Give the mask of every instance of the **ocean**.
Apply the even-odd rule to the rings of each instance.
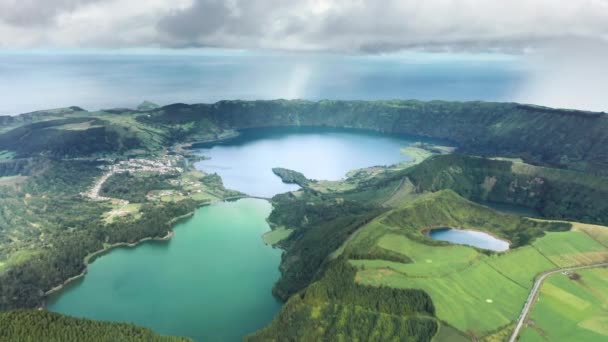
[[[188,103],[213,102],[226,99],[273,99],[280,98],[364,100],[391,99],[512,101],[526,79],[526,72],[516,57],[464,55],[449,56],[426,53],[377,56],[298,54],[270,52],[214,51],[176,52],[160,50],[147,52],[115,51],[64,52],[60,51],[0,51],[0,115],[12,115],[37,110],[73,106],[79,106],[91,110],[125,107],[133,108],[146,99],[161,105],[179,102]]]

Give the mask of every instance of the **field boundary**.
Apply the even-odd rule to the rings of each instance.
[[[508,341],[511,342],[515,342],[523,325],[525,321],[528,316],[529,312],[533,305],[544,280],[550,276],[554,274],[562,272],[603,267],[608,267],[608,262],[603,262],[601,263],[569,267],[561,268],[549,271],[543,273],[537,278],[520,315],[518,321],[514,330],[511,336]]]

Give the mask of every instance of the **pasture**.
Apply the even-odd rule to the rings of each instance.
[[[540,295],[527,321],[527,326],[522,332],[520,338],[521,342],[536,341],[597,341],[608,340],[608,290],[608,269],[603,268],[575,271],[579,278],[570,275],[558,274],[553,275],[546,280],[541,289]]]
[[[488,337],[506,332],[518,317],[536,276],[542,272],[562,267],[600,262],[608,259],[608,249],[594,238],[605,239],[608,235],[598,228],[573,224],[574,230],[563,232],[549,232],[535,240],[532,244],[513,249],[503,253],[488,253],[469,246],[434,243],[412,232],[411,228],[385,219],[392,214],[388,212],[365,226],[340,250],[350,263],[358,268],[355,281],[363,285],[422,289],[429,293],[436,308],[436,315],[442,321],[471,337]],[[608,288],[606,284],[589,276],[591,287],[597,289]],[[586,324],[594,329],[603,321],[589,320]],[[512,223],[508,216],[500,215],[499,223]],[[454,219],[453,212],[446,216],[446,227]],[[488,223],[489,230],[495,230],[498,222]],[[437,220],[438,215],[433,215],[433,225],[440,224]],[[411,225],[409,213],[403,220]],[[484,218],[492,218],[484,211]],[[448,333],[444,331],[438,337]]]

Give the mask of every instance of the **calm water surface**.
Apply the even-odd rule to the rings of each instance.
[[[279,276],[278,267],[281,251],[264,245],[261,235],[270,229],[265,220],[272,207],[266,200],[244,199],[235,202],[225,202],[198,209],[193,217],[175,226],[175,236],[168,242],[147,242],[135,248],[119,248],[96,260],[89,267],[89,271],[83,279],[69,286],[56,297],[51,298],[48,309],[70,315],[103,320],[130,322],[150,328],[161,334],[193,337],[198,341],[239,341],[245,335],[265,326],[280,309],[280,304],[271,296],[271,288]]]
[[[281,251],[264,245],[260,236],[269,229],[266,220],[272,208],[268,201],[255,199],[244,199],[234,202],[223,202],[198,209],[193,217],[177,224],[173,238],[166,242],[147,242],[136,248],[118,248],[92,262],[86,276],[55,295],[48,304],[49,310],[80,317],[102,320],[130,322],[150,328],[161,334],[188,336],[200,341],[239,341],[244,336],[268,324],[280,309],[280,304],[271,295],[272,286],[278,280]],[[267,196],[297,188],[283,183],[270,170],[277,165],[301,171],[309,177],[321,179],[341,179],[348,170],[360,167],[393,163],[409,159],[399,150],[417,139],[343,130],[305,129],[266,129],[246,131],[237,138],[201,149],[201,153],[213,158],[195,165],[206,171],[219,172],[228,187],[254,195]]]
[[[313,179],[338,180],[344,177],[348,171],[359,168],[378,165],[388,165],[412,159],[400,152],[402,148],[422,139],[417,138],[361,131],[311,128],[269,128],[243,131],[241,136],[207,148],[200,149],[200,153],[211,158],[197,163],[196,167],[207,172],[216,172],[221,176],[227,188],[239,190],[250,195],[270,197],[276,194],[297,189],[296,185],[284,183],[272,173],[272,167],[283,167],[301,172],[307,177]]]
[[[451,228],[445,228],[441,229],[435,229],[430,231],[429,236],[436,240],[447,241],[452,243],[472,246],[484,249],[502,252],[509,249],[509,244],[508,242],[494,237],[486,233],[477,231],[453,229]]]
[[[11,115],[36,110],[77,105],[89,110],[97,110],[101,108],[135,107],[145,99],[163,105],[179,102],[195,103],[234,99],[268,99],[285,98],[363,100],[406,98],[421,99],[510,101],[525,80],[526,73],[512,60],[487,60],[476,58],[436,59],[433,55],[384,57],[380,56],[360,56],[304,55],[299,57],[291,54],[232,52],[206,52],[187,54],[175,54],[160,50],[142,54],[114,51],[94,53],[74,53],[55,51],[32,53],[21,52],[8,53],[0,51],[0,115]]]

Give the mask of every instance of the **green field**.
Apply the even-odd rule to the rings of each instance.
[[[33,257],[42,253],[38,250],[31,250],[21,249],[23,250],[18,250],[8,256],[8,259],[1,261],[0,259],[0,274],[2,274],[6,268],[19,265],[25,262],[32,257]]]
[[[608,340],[608,291],[608,269],[604,268],[576,271],[581,278],[573,281],[568,275],[556,274],[549,277],[542,286],[539,298],[532,311],[527,321],[527,326],[520,336],[520,341],[599,341]]]
[[[534,242],[533,246],[555,264],[560,267],[589,264],[608,261],[608,255],[607,248],[584,233],[576,231],[561,233],[547,233],[547,236]]]
[[[289,237],[293,231],[293,229],[289,229],[284,227],[278,227],[264,234],[263,237],[264,242],[268,245],[274,245],[283,240]]]
[[[502,274],[526,289],[531,289],[533,282],[531,275],[539,274],[546,270],[556,268],[556,266],[552,263],[537,250],[531,246],[526,246],[501,254],[492,256],[485,261],[495,269],[499,270]],[[568,233],[559,233],[563,235]]]
[[[375,268],[366,265],[364,269],[357,272],[357,281],[362,284],[378,286],[382,285],[397,288],[416,288],[425,290],[432,298],[437,310],[437,317],[462,331],[475,336],[483,336],[509,323],[517,316],[528,293],[526,289],[514,283],[484,262],[479,262],[470,267],[437,277],[410,276],[384,267]],[[430,264],[428,268],[436,272]]]
[[[130,203],[125,205],[120,204],[118,205],[113,205],[111,210],[103,215],[104,220],[106,223],[110,223],[114,222],[116,218],[128,216],[130,215],[133,219],[137,219],[141,218],[140,207],[141,209],[141,203]]]
[[[92,121],[87,121],[79,123],[61,125],[52,127],[55,129],[74,130],[85,130],[96,127],[101,127],[103,126],[94,124],[94,120],[90,120]]]
[[[417,164],[420,163],[429,157],[433,155],[434,154],[426,149],[414,146],[409,146],[401,149],[401,153],[410,157],[414,159],[411,163]]]
[[[573,224],[573,230],[583,232],[596,241],[606,247],[608,247],[608,229],[605,228],[607,227],[596,225],[578,223]]]
[[[504,228],[515,224],[515,216],[496,213],[454,198],[450,194],[428,196],[381,216],[364,227],[343,249],[343,253],[358,270],[355,280],[359,284],[407,289],[422,289],[430,295],[436,308],[436,315],[442,321],[472,337],[487,337],[497,333],[502,334],[517,318],[532,286],[535,277],[542,272],[560,267],[600,262],[608,258],[608,249],[583,231],[547,232],[529,245],[513,249],[503,253],[484,253],[472,247],[431,242],[417,231],[440,225],[450,226],[458,222],[460,226],[483,228],[482,222],[495,222],[488,228],[500,233]],[[444,197],[450,198],[449,206],[443,204]],[[595,231],[596,235],[603,237],[603,231]],[[524,220],[520,224],[533,224]],[[496,226],[496,221],[506,226]]]
[[[471,340],[456,329],[453,328],[444,324],[439,326],[439,330],[433,340],[433,341],[438,342],[468,342]]]

